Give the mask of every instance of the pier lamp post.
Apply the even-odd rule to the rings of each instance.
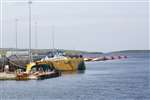
[[[18,19],[16,17],[15,22],[15,46],[14,49],[15,47],[14,52],[17,56],[18,43]]]
[[[3,26],[2,28],[3,23],[2,25],[3,21],[1,20],[3,20],[2,15],[3,11],[2,13],[3,9],[3,6],[2,5],[3,1],[1,0],[1,8],[0,6],[1,10],[1,14],[0,18],[1,22],[0,23],[1,27],[0,38],[0,46],[1,50],[3,47]],[[0,51],[2,52],[2,50]]]
[[[28,5],[29,9],[29,61],[32,62],[32,57],[31,44],[31,8],[32,2],[33,1],[29,0],[28,4],[29,6]]]

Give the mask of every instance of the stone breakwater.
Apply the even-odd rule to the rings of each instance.
[[[88,61],[86,62],[91,61],[100,61],[113,60],[122,59],[126,59],[128,57],[126,56],[101,56],[97,57],[84,57],[84,61]]]

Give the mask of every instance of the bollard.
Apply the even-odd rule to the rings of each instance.
[[[9,65],[5,65],[4,70],[4,72],[9,73]]]

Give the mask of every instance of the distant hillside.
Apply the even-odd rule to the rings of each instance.
[[[32,49],[32,54],[48,54],[50,52],[54,52],[52,51],[58,52],[56,51],[60,52],[60,51],[65,53],[66,54],[104,54],[101,52],[91,52],[87,51],[75,50],[70,50],[58,49],[52,50],[54,49]],[[19,51],[17,52],[24,51],[28,51],[28,49],[18,49],[16,50],[12,48],[3,48],[5,49],[0,49],[0,54],[6,54],[6,52],[11,51]]]
[[[110,52],[111,53],[150,53],[150,50],[122,50],[124,51],[120,51]]]
[[[92,52],[86,51],[74,50],[65,50],[63,51],[67,54],[104,54],[101,52]]]

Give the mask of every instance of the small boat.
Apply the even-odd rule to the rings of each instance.
[[[93,60],[91,59],[93,58],[84,58],[84,61],[88,62]]]
[[[101,57],[97,57],[92,59],[92,61],[105,61],[105,59],[102,55]]]
[[[47,64],[43,64],[35,63],[34,62],[27,65],[33,65],[29,67],[31,68],[27,67],[26,67],[25,71],[21,72],[18,72],[16,75],[16,80],[35,80],[44,79],[57,77],[61,75],[61,72],[55,69],[54,67]]]

